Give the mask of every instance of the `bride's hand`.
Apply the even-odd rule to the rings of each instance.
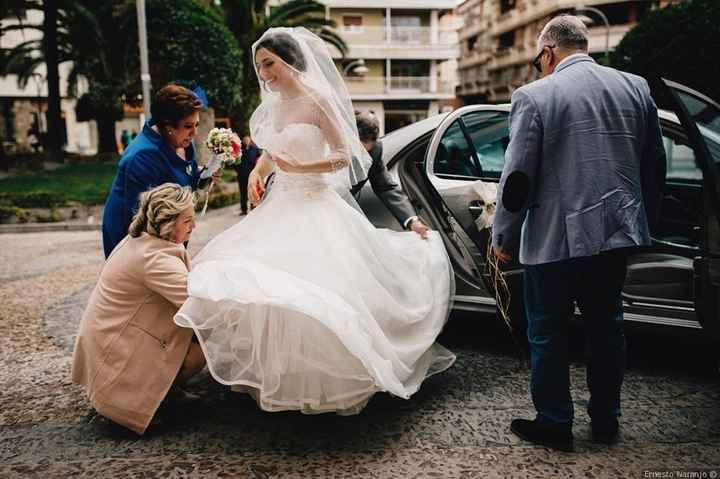
[[[251,204],[256,205],[260,202],[265,191],[264,184],[262,177],[256,169],[253,169],[250,174],[248,178],[248,191],[250,199]]]

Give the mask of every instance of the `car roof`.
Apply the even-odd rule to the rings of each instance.
[[[457,113],[461,115],[468,112],[485,109],[489,107],[496,107],[501,111],[510,111],[510,104],[500,104],[496,105],[488,104],[465,105],[451,112],[441,113],[398,129],[391,132],[381,138],[383,146],[383,160],[386,162],[415,140],[435,130],[448,115]]]

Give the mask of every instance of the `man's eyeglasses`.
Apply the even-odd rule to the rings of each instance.
[[[536,56],[531,63],[536,70],[542,74],[542,70],[540,60],[542,56],[545,51],[545,48],[549,48],[551,50],[557,46],[555,45],[545,45]]]

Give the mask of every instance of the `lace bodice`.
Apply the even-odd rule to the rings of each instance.
[[[269,149],[270,155],[274,152],[285,152],[291,155],[293,159],[300,164],[317,162],[328,155],[329,148],[322,130],[316,125],[309,123],[290,123],[277,133],[277,142]],[[279,190],[291,190],[314,191],[323,190],[330,187],[330,175],[319,173],[287,173],[277,168],[276,184]]]

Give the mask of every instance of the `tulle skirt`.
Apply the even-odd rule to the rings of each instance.
[[[342,414],[358,414],[375,392],[383,391],[408,399],[428,376],[450,367],[456,356],[435,341],[447,319],[453,287],[453,273],[440,236],[434,231],[426,241],[413,232],[396,232],[373,227],[366,218],[331,189],[294,185],[282,174],[262,204],[239,223],[217,236],[196,256],[188,280],[189,298],[174,318],[178,325],[194,329],[207,359],[210,372],[217,381],[253,395],[261,408],[268,411],[297,410],[307,413],[335,412]]]

